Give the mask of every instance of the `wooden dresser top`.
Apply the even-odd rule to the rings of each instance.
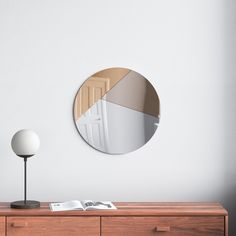
[[[226,210],[218,203],[172,203],[142,202],[115,202],[114,204],[119,209],[115,210],[86,211],[74,211],[52,212],[49,208],[49,203],[41,203],[41,208],[37,209],[29,209],[25,210],[11,209],[10,207],[10,203],[0,203],[0,216],[179,216],[183,215],[188,216],[215,216],[219,215],[224,216],[228,214]]]

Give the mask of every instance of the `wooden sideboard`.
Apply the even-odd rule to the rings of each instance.
[[[42,203],[41,209],[20,210],[14,209],[10,209],[9,203],[0,203],[0,236],[152,236],[207,236],[228,236],[228,215],[226,210],[218,203],[154,203],[148,202],[146,203],[115,203],[118,209],[110,211],[78,211],[56,212],[51,212],[47,203]]]

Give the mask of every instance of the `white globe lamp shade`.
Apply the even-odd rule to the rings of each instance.
[[[13,137],[11,143],[12,148],[16,155],[20,156],[21,157],[29,157],[35,155],[40,145],[40,141],[38,136],[34,131],[26,129],[25,129],[18,131]]]

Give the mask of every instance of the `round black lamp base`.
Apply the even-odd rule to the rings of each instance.
[[[40,202],[31,200],[27,200],[26,202],[24,201],[16,201],[11,203],[10,206],[11,208],[18,209],[30,209],[39,208],[40,206]]]

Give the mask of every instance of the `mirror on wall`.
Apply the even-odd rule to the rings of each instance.
[[[82,85],[78,91],[74,103],[74,118],[76,126],[80,134],[86,142],[94,148],[105,153],[112,154],[124,154],[135,150],[141,147],[149,141],[157,129],[159,123],[160,113],[160,105],[159,98],[152,84],[143,76],[135,71],[124,68],[110,68],[98,72],[89,77]]]

